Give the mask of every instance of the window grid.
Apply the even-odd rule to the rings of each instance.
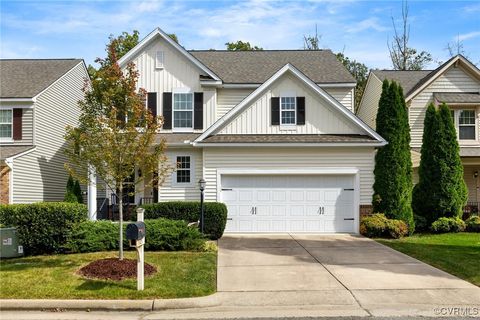
[[[281,116],[281,125],[292,125],[296,124],[296,98],[294,97],[281,97],[281,104],[280,108]]]
[[[190,183],[191,181],[191,157],[189,156],[177,156],[176,159],[177,166],[176,177],[176,182],[179,183]]]
[[[6,110],[0,110],[0,138],[4,138],[8,139],[12,138],[13,115],[13,112],[10,108]]]
[[[460,110],[459,113],[458,121],[459,133],[459,139],[462,140],[474,140],[476,139],[475,116],[475,111],[473,110]]]
[[[174,99],[173,107],[174,111],[173,114],[173,118],[174,128],[193,128],[193,93],[174,93]]]

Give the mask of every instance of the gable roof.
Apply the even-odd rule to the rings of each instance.
[[[379,145],[385,145],[386,141],[371,128],[367,125],[344,106],[326,92],[304,74],[299,71],[296,67],[289,63],[287,63],[278,71],[232,109],[219,119],[195,140],[194,144],[198,143],[219,131],[224,126],[234,119],[236,115],[240,114],[243,110],[246,107],[258,97],[262,92],[283,75],[288,72],[292,74],[315,92],[319,96],[326,100],[329,104],[357,126],[361,128],[369,135],[376,140]]]
[[[0,86],[0,98],[33,98],[74,67],[80,63],[84,63],[82,59],[0,59],[0,73],[1,77]]]
[[[176,42],[167,34],[158,27],[155,29],[143,39],[132,49],[125,54],[118,62],[120,66],[123,66],[140,51],[147,46],[158,37],[162,38],[166,42],[176,49],[181,54],[185,57],[214,80],[221,80],[218,76],[207,67],[203,64],[180,45]]]
[[[338,60],[331,50],[268,50],[246,51],[231,51],[219,50],[197,51],[191,50],[190,53],[207,66],[221,78],[224,83],[241,84],[261,84],[270,78],[275,72],[288,63],[293,65],[312,80],[316,83],[356,83],[356,81],[343,65]]]
[[[466,58],[461,55],[456,55],[444,63],[434,70],[408,71],[386,70],[371,70],[374,75],[382,81],[386,79],[398,82],[404,90],[404,95],[407,101],[410,100],[452,66],[452,65],[461,64],[473,73],[480,79],[480,70]]]
[[[372,70],[371,72],[381,81],[387,80],[394,81],[400,84],[404,91],[404,95],[407,96],[410,91],[423,79],[429,75],[433,70],[408,71],[386,70]]]

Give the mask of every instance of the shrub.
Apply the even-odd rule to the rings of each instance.
[[[360,228],[360,233],[368,237],[377,237],[396,238],[400,238],[405,236],[409,234],[409,229],[407,225],[404,221],[400,220],[392,219],[388,219],[384,214],[376,213],[371,216],[364,218],[361,223]]]
[[[61,252],[67,236],[71,231],[75,224],[85,220],[87,217],[87,208],[84,204],[59,202],[39,202],[41,203],[29,204],[0,205],[0,223],[9,226],[13,226],[17,228],[20,240],[27,255],[56,253]]]
[[[188,227],[186,222],[171,220],[161,218],[153,220],[145,220],[146,228],[146,235],[145,250],[156,251],[162,250],[173,251],[186,250],[195,251],[202,250],[205,245],[205,240],[199,231],[195,228]],[[68,251],[74,253],[118,250],[118,223],[107,221],[84,221],[76,226],[68,236],[65,247]],[[130,247],[124,235],[124,247]],[[126,228],[127,222],[124,226],[124,234]]]
[[[72,192],[67,192],[64,197],[64,202],[73,203],[78,203],[78,199],[76,195]]]
[[[431,227],[431,231],[435,233],[439,233],[458,232],[464,231],[466,226],[464,221],[459,218],[450,218],[442,217],[432,223]]]
[[[183,220],[187,222],[191,222],[198,221],[200,216],[200,202],[164,202],[144,205],[142,206],[145,210],[145,218],[148,219],[165,218],[175,220]],[[223,234],[227,219],[227,208],[224,203],[212,202],[206,202],[204,216],[205,217],[204,232],[213,240],[219,239]]]
[[[466,230],[469,232],[480,232],[480,216],[472,216],[465,221],[466,225]]]
[[[415,229],[417,231],[426,231],[429,229],[429,225],[427,220],[428,219],[423,216],[415,214],[414,213]]]

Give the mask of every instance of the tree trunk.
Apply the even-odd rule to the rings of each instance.
[[[123,187],[122,183],[120,183],[118,195],[119,201],[119,260],[123,260],[124,257],[123,252]]]

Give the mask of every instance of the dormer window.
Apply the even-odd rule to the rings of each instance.
[[[157,51],[156,53],[155,64],[155,68],[158,69],[163,69],[164,67],[164,52],[162,51]]]
[[[283,125],[289,126],[290,125],[296,125],[296,97],[281,97],[280,102],[280,124]]]

